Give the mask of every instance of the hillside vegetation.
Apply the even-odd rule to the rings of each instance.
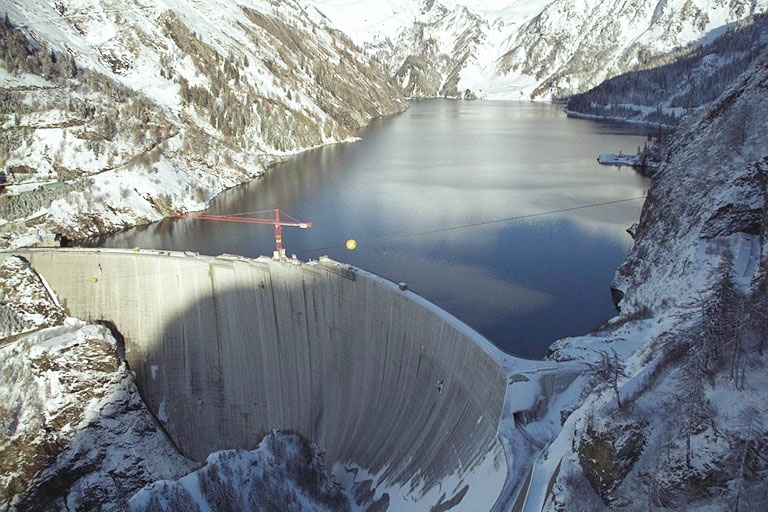
[[[8,170],[9,192],[0,199],[0,243],[22,245],[49,239],[55,234],[78,238],[156,220],[179,211],[203,209],[214,195],[264,172],[267,167],[285,155],[324,144],[347,140],[372,118],[406,109],[401,93],[389,84],[387,74],[340,33],[327,27],[296,3],[288,0],[277,5],[256,0],[243,0],[226,4],[180,1],[166,7],[137,8],[134,1],[104,2],[98,0],[57,2],[57,8],[20,1],[10,2],[0,28],[0,155]]]
[[[676,126],[685,113],[715,100],[740,75],[748,68],[768,45],[768,15],[763,14],[729,28],[725,33],[708,43],[680,50],[654,59],[655,67],[627,73],[611,79],[588,91],[571,97],[567,104],[567,112],[576,115],[585,115],[628,120],[635,122]]]

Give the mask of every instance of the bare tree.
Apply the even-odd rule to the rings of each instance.
[[[753,341],[759,357],[763,355],[765,341],[768,339],[768,268],[763,268],[758,272],[759,277],[756,280],[753,286],[753,291],[749,301],[747,310],[749,318],[749,328],[750,326]],[[764,263],[761,267],[766,265]]]
[[[701,345],[694,343],[689,350],[689,354],[693,354],[682,366],[677,392],[677,397],[675,407],[679,415],[677,434],[685,439],[686,455],[686,464],[690,469],[692,455],[691,440],[692,436],[704,430],[704,423],[714,414],[704,391],[704,384],[710,371],[700,363],[700,359],[694,356],[702,351]]]
[[[654,464],[654,469],[649,476],[650,480],[648,484],[647,499],[648,512],[651,512],[662,504],[662,494],[659,483],[659,478],[661,462],[660,457],[657,457]]]
[[[764,483],[768,477],[768,434],[765,430],[761,414],[755,406],[748,406],[740,415],[741,428],[733,443],[738,448],[731,452],[730,462],[735,466],[735,475],[733,483],[734,512],[739,512],[743,498],[749,489],[751,482]]]
[[[618,356],[615,350],[611,349],[610,354],[606,351],[598,351],[599,359],[597,362],[588,364],[589,373],[600,382],[607,384],[613,389],[617,400],[618,408],[621,409],[622,405],[618,385],[618,381],[620,377],[626,377],[625,366]]]
[[[701,302],[702,312],[702,333],[698,342],[701,346],[697,355],[711,377],[715,371],[715,366],[723,363],[722,359],[725,355],[728,349],[731,349],[730,363],[730,379],[734,381],[737,388],[742,388],[744,381],[744,368],[746,364],[746,353],[743,342],[746,314],[745,298],[736,285],[733,275],[733,257],[731,253],[726,253],[716,271],[718,278],[716,283],[711,289],[708,297]],[[714,363],[712,368],[709,363]]]

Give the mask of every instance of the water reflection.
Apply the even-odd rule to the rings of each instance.
[[[409,112],[375,122],[361,133],[362,142],[330,146],[292,157],[256,181],[223,194],[211,204],[213,213],[230,213],[279,207],[297,218],[316,222],[313,230],[283,230],[286,250],[308,260],[325,253],[396,281],[408,281],[411,288],[467,322],[505,350],[520,356],[541,357],[549,344],[559,337],[583,333],[612,315],[609,286],[614,270],[623,260],[631,241],[624,230],[638,218],[642,200],[399,239],[389,236],[490,221],[643,195],[649,181],[632,171],[600,166],[594,159],[602,151],[633,151],[644,142],[643,130],[566,118],[558,106],[484,101],[468,102],[433,100],[412,102]],[[98,240],[102,246],[136,246],[195,251],[207,254],[235,253],[250,256],[272,253],[273,231],[267,227],[179,219],[168,220]],[[352,253],[341,248],[346,238],[357,238],[360,247]]]

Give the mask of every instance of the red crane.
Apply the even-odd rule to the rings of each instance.
[[[178,217],[228,222],[246,223],[253,224],[270,224],[274,225],[275,233],[275,245],[274,258],[285,257],[285,252],[282,242],[282,227],[298,227],[304,229],[313,227],[313,222],[300,221],[282,211],[282,215],[289,218],[289,222],[281,220],[281,211],[276,208],[272,210],[266,210],[254,212],[248,212],[225,215],[197,214],[193,213],[182,213],[174,216]],[[259,213],[273,212],[274,216],[269,218],[247,217],[245,215],[261,214]]]

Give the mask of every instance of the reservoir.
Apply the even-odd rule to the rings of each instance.
[[[307,261],[326,255],[401,283],[467,323],[503,350],[519,357],[540,358],[555,339],[587,333],[615,314],[609,289],[614,272],[624,259],[632,242],[625,230],[639,219],[642,198],[650,182],[631,169],[601,166],[595,159],[600,152],[635,152],[645,141],[646,128],[567,118],[558,105],[532,103],[479,101],[413,100],[405,113],[373,122],[360,132],[361,141],[323,147],[288,158],[254,181],[219,195],[207,213],[226,214],[279,208],[300,220],[314,222],[313,229],[283,229],[285,251]],[[193,251],[211,255],[227,253],[249,256],[272,255],[275,234],[272,227],[187,219],[170,219],[93,240],[88,244],[106,247],[135,247]],[[354,252],[343,247],[350,237],[358,242]]]

